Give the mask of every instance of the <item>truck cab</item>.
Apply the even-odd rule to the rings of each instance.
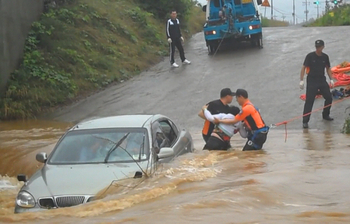
[[[204,35],[209,53],[214,53],[223,41],[230,42],[250,41],[253,45],[261,47],[263,46],[262,39],[262,27],[258,10],[258,5],[262,4],[262,0],[208,0],[208,4],[202,7],[206,14],[206,23],[204,26]]]

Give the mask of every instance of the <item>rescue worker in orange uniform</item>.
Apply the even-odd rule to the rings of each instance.
[[[237,115],[236,115],[234,119],[227,119],[221,120],[215,119],[215,123],[235,124],[243,120],[247,129],[248,135],[248,139],[244,147],[243,146],[243,151],[254,150],[258,150],[262,149],[264,143],[266,142],[269,129],[269,127],[265,125],[265,123],[262,118],[260,114],[258,109],[252,104],[248,98],[248,94],[246,90],[242,89],[237,89],[236,94],[236,99],[238,103],[242,106],[241,112]]]

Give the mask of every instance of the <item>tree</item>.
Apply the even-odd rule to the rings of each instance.
[[[185,19],[191,9],[191,8],[195,3],[196,5],[196,1],[188,0],[139,0],[142,4],[144,9],[145,9],[150,12],[151,12],[160,19],[165,19],[168,17],[172,10],[177,10],[178,14],[181,19]]]

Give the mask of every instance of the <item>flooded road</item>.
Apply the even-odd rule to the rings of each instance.
[[[212,152],[202,151],[203,143],[200,132],[203,122],[195,115],[206,102],[218,98],[220,88],[247,88],[251,99],[261,110],[262,115],[268,124],[284,121],[301,114],[303,103],[298,97],[303,93],[299,89],[299,73],[301,64],[306,54],[313,49],[314,39],[323,38],[326,43],[325,52],[329,54],[332,65],[338,64],[345,60],[349,60],[349,49],[341,46],[348,46],[346,39],[339,39],[339,33],[350,34],[350,30],[346,27],[310,28],[290,27],[264,29],[264,49],[245,48],[237,50],[224,49],[214,57],[208,56],[202,34],[196,35],[186,46],[187,56],[193,64],[175,69],[169,69],[169,62],[165,60],[132,80],[105,90],[71,106],[44,117],[46,121],[41,121],[0,123],[0,223],[206,223],[350,223],[350,213],[350,136],[339,133],[346,117],[345,108],[350,104],[347,100],[332,107],[331,115],[335,117],[335,122],[326,122],[321,120],[321,112],[317,112],[311,116],[310,130],[301,130],[301,119],[288,124],[288,137],[286,143],[284,127],[272,128],[262,152],[244,152],[240,151],[245,141],[238,136],[234,136],[231,143],[234,150],[227,152]],[[49,153],[58,139],[73,123],[89,117],[128,114],[152,114],[160,113],[168,116],[185,128],[189,129],[193,137],[196,149],[195,153],[182,156],[160,168],[154,177],[143,180],[136,189],[116,189],[100,200],[79,206],[27,214],[13,214],[16,194],[22,185],[14,177],[21,172],[30,176],[42,166],[34,160],[36,153],[43,151]],[[323,100],[317,99],[313,108],[318,108],[323,104]]]
[[[9,164],[1,164],[0,169],[3,173],[0,179],[0,223],[154,223],[191,223],[299,223],[303,222],[316,223],[350,223],[350,179],[346,177],[350,176],[350,151],[349,136],[341,134],[315,130],[304,131],[300,130],[289,131],[287,142],[284,141],[284,132],[279,130],[271,130],[265,151],[257,152],[243,152],[239,150],[245,142],[238,136],[233,136],[232,145],[234,150],[227,152],[210,152],[200,150],[203,145],[199,129],[193,134],[196,150],[194,154],[187,154],[160,168],[154,177],[144,180],[137,188],[112,191],[100,200],[79,206],[25,214],[13,214],[15,197],[21,185],[14,177],[16,171],[31,175],[38,167],[35,158],[35,153],[41,151],[50,152],[59,134],[65,130],[67,123],[60,126],[28,129],[17,132],[24,138],[36,133],[36,140],[31,139],[30,144],[24,142],[17,147],[13,143],[18,137],[13,136],[14,131],[2,131],[1,136],[8,134],[8,138],[2,138],[2,142],[8,148],[1,148],[1,162],[13,157],[11,166],[13,175],[4,176],[4,170],[8,169]],[[23,159],[22,152],[26,145],[27,158]]]

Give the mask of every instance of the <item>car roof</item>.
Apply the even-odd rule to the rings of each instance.
[[[81,122],[75,125],[72,129],[77,130],[93,129],[102,128],[141,128],[145,126],[145,125],[153,120],[159,119],[160,118],[165,116],[161,115],[157,114],[158,115],[125,115],[113,116],[98,118],[94,118],[87,120]]]

